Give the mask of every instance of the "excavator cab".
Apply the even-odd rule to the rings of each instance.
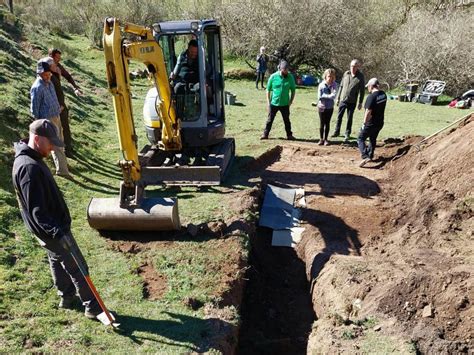
[[[153,174],[168,185],[218,185],[224,177],[234,155],[235,147],[234,139],[225,138],[224,81],[220,28],[216,20],[194,20],[192,21],[173,21],[154,24],[154,37],[161,47],[168,77],[170,81],[172,96],[177,118],[180,120],[182,148],[179,152],[168,152],[157,149],[160,145],[161,133],[160,118],[155,108],[157,93],[156,88],[150,89],[146,97],[143,112],[147,137],[150,143],[142,152],[142,156],[149,156],[150,150],[154,152],[153,159],[148,160],[147,166],[153,167]],[[195,50],[197,56],[190,61],[189,52]],[[171,172],[174,176],[169,175],[166,166],[172,166],[176,168]],[[144,172],[148,179],[152,179],[149,173]],[[158,166],[163,167],[157,173]],[[180,170],[175,167],[187,167]]]

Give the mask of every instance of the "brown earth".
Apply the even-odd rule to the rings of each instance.
[[[464,125],[433,138],[418,149],[417,144],[422,138],[414,137],[400,143],[387,143],[377,148],[376,159],[364,168],[358,168],[359,157],[355,146],[331,145],[325,148],[304,142],[293,142],[272,149],[245,167],[246,180],[256,184],[252,189],[226,194],[226,200],[236,213],[231,220],[195,226],[194,233],[214,236],[208,242],[215,243],[219,252],[235,246],[242,234],[250,235],[251,249],[244,300],[241,306],[244,279],[242,271],[247,265],[240,252],[220,272],[222,285],[218,292],[224,301],[216,308],[205,305],[206,312],[212,320],[226,317],[226,305],[239,306],[242,319],[237,351],[241,353],[384,353],[388,352],[459,353],[472,351],[474,330],[473,291],[474,236],[472,183],[474,155],[471,143],[474,138],[474,124],[470,118]],[[303,210],[302,224],[306,229],[296,249],[271,247],[271,232],[266,228],[256,228],[248,220],[248,211],[257,212],[263,195],[262,191],[268,183],[292,187],[305,187],[307,207]],[[111,237],[111,247],[126,253],[141,253],[150,248],[161,248],[179,238],[188,238],[189,229],[184,229],[173,236],[137,241]],[[210,342],[224,353],[234,352],[237,329],[221,329],[217,325]],[[144,278],[145,295],[158,293],[167,280],[149,271],[150,263],[141,274]],[[188,299],[189,307],[200,307]]]

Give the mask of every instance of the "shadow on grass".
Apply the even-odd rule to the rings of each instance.
[[[77,169],[74,170],[72,170],[75,176],[79,177],[84,180],[87,184],[84,183],[74,178],[71,181],[82,188],[86,190],[92,191],[109,194],[118,195],[119,193],[119,187],[114,187],[109,184],[99,182],[91,179],[77,172]]]
[[[117,165],[112,163],[109,161],[100,158],[96,156],[92,158],[76,150],[73,155],[73,159],[77,161],[82,166],[80,170],[88,170],[112,179],[121,180],[122,176],[120,169]]]
[[[186,228],[181,227],[181,229],[176,231],[112,231],[100,230],[99,232],[101,236],[111,240],[120,241],[136,241],[141,242],[162,241],[166,242],[170,241],[177,242],[188,242],[192,240],[192,242],[207,242],[215,238],[211,234],[198,232],[197,236],[191,237]]]
[[[99,77],[94,73],[90,71],[86,70],[76,62],[69,60],[65,60],[65,65],[69,68],[67,69],[73,68],[76,72],[80,73],[86,77],[90,78],[97,86],[103,87],[107,87],[108,85],[103,76]]]
[[[141,345],[146,341],[150,341],[183,348],[192,351],[202,353],[212,349],[212,345],[208,340],[216,335],[213,330],[218,329],[218,330],[227,329],[226,333],[231,332],[234,325],[218,319],[202,319],[186,315],[169,312],[163,312],[173,319],[161,320],[156,320],[124,315],[119,317],[118,321],[121,323],[119,334],[128,337],[135,343]],[[147,333],[149,336],[135,334],[136,332]],[[157,337],[163,337],[170,340],[162,340]]]

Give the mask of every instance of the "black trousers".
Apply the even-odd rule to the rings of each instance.
[[[275,117],[278,111],[280,111],[283,119],[287,136],[288,138],[292,135],[290,118],[290,114],[289,105],[285,106],[276,106],[270,105],[270,107],[268,117],[264,131],[264,135],[267,136],[269,135]]]
[[[346,110],[347,108],[347,114],[348,118],[346,127],[345,136],[349,137],[351,133],[353,118],[354,112],[357,104],[355,103],[348,103],[344,101],[340,103],[338,113],[335,130],[334,131],[334,135],[339,135],[340,133],[341,126],[343,117]]]
[[[332,108],[330,109],[325,109],[323,112],[319,111],[320,125],[320,139],[323,140],[327,140],[328,138],[330,127],[330,121],[333,113],[333,109]]]
[[[69,154],[73,153],[71,132],[69,122],[69,116],[68,118],[69,111],[68,109],[65,105],[63,110],[60,114],[60,119],[63,132],[63,135],[65,147],[65,153],[69,155]]]
[[[84,306],[93,310],[99,310],[100,308],[96,299],[95,298],[79,268],[70,253],[63,248],[58,241],[53,240],[48,242],[44,247],[47,251],[50,268],[54,284],[57,289],[59,295],[64,298],[72,297],[77,293]],[[79,251],[77,254],[79,254],[80,262],[88,269],[86,262]],[[69,236],[71,242],[76,250],[79,250],[75,240],[72,236]]]
[[[260,80],[261,82],[261,88],[264,88],[264,82],[265,72],[263,72],[257,71],[256,73],[257,75],[255,84],[257,89],[258,88],[258,84]]]
[[[373,159],[376,146],[376,141],[379,133],[383,126],[384,125],[376,126],[368,126],[364,125],[361,129],[358,138],[358,144],[359,150],[361,154],[361,158],[364,159],[368,158]],[[365,142],[367,138],[369,138],[369,142],[366,146]]]

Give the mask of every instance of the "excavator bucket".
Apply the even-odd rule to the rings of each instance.
[[[91,227],[98,230],[131,231],[159,231],[178,230],[180,227],[177,200],[172,198],[143,198],[139,207],[131,208],[121,208],[119,198],[92,198],[88,206],[87,215],[88,221]]]

